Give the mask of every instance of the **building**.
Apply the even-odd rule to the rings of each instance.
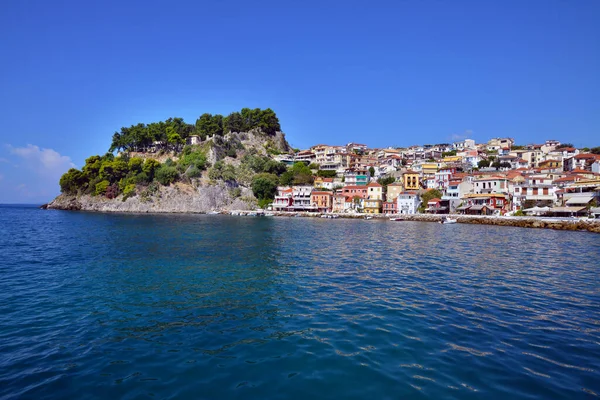
[[[355,186],[344,186],[342,189],[342,193],[344,196],[352,199],[356,197],[363,199],[367,198],[368,194],[367,196],[368,188],[365,186],[367,185],[363,186],[353,185]]]
[[[365,186],[369,183],[370,179],[370,174],[368,169],[362,169],[348,168],[344,173],[345,185],[350,186],[360,186],[365,185]]]
[[[383,202],[383,213],[386,214],[397,214],[398,210],[397,209],[397,202],[396,200],[397,196],[391,202],[389,199],[385,202]]]
[[[414,171],[406,171],[403,176],[404,189],[409,191],[412,190],[418,190],[421,188],[420,179],[420,175],[418,172]]]
[[[394,202],[399,194],[404,191],[404,187],[402,183],[400,182],[395,182],[388,185],[387,188],[386,200],[389,202]]]
[[[196,135],[191,135],[186,138],[186,144],[189,145],[196,145],[201,143],[201,139],[200,136]]]
[[[372,182],[367,185],[368,190],[367,193],[367,197],[368,199],[379,200],[383,200],[383,189],[382,185],[376,182]]]
[[[333,196],[332,192],[324,191],[311,191],[311,205],[316,207],[318,212],[331,212],[333,205]]]
[[[312,205],[311,198],[311,194],[313,190],[313,186],[293,186],[292,189],[293,205],[288,209],[291,211],[315,211],[318,209]]]
[[[396,200],[397,204],[397,214],[416,214],[421,203],[420,197],[416,191],[408,191],[399,193]]]
[[[427,207],[425,211],[428,213],[439,214],[446,214],[449,212],[448,207],[443,204],[442,203],[442,199],[438,198],[433,198],[427,202]]]
[[[278,188],[278,193],[275,198],[272,204],[272,209],[278,211],[287,211],[293,204],[293,192],[292,188],[280,187],[282,188]]]
[[[508,210],[508,196],[501,193],[473,193],[471,194],[467,194],[462,198],[463,205],[457,208],[457,212],[462,212],[468,214],[484,214],[491,210],[493,212],[500,212]],[[486,206],[488,210],[484,210],[482,206]]]
[[[363,209],[365,213],[372,214],[380,214],[382,210],[382,205],[383,201],[380,199],[372,199],[368,198],[363,200]]]

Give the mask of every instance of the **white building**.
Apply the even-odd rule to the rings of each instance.
[[[420,196],[415,192],[401,192],[396,199],[397,203],[397,210],[398,214],[416,214],[419,206],[420,206],[421,202]]]

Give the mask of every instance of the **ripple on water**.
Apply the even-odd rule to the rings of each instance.
[[[393,224],[381,221],[231,218],[190,215],[112,215],[39,211],[32,208],[0,208],[0,327],[0,398],[62,397],[135,398],[147,397],[206,398],[445,398],[528,399],[597,397],[600,392],[600,294],[595,261],[600,254],[597,234],[516,229],[458,224],[451,231],[426,223]]]

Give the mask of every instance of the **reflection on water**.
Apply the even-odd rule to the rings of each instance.
[[[78,397],[84,392],[92,397],[255,398],[500,398],[584,398],[600,394],[600,324],[598,266],[600,242],[595,234],[470,225],[446,225],[406,222],[189,216],[108,215],[0,208],[0,250],[5,256],[0,262],[0,325],[7,328],[0,331],[0,398]]]

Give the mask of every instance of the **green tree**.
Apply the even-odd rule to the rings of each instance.
[[[374,177],[375,175],[375,170],[373,166],[369,167],[369,172],[371,177]]]
[[[169,166],[163,165],[156,170],[155,177],[158,182],[165,186],[167,186],[174,182],[179,178],[179,174],[177,170],[174,166]]]
[[[485,160],[480,160],[478,163],[478,168],[485,168],[490,166],[490,161],[483,159]]]
[[[317,176],[327,178],[332,178],[336,177],[337,173],[336,171],[332,170],[318,170],[317,172]]]
[[[156,170],[160,168],[161,164],[157,160],[153,159],[146,159],[142,168],[143,173],[145,173],[148,178],[149,179],[147,180],[151,182],[154,178]]]
[[[589,150],[590,153],[600,155],[600,146],[596,146],[598,147],[594,147]]]
[[[87,183],[87,179],[84,173],[74,168],[70,168],[66,173],[62,175],[59,182],[61,188],[61,192],[67,194],[74,194]]]
[[[252,185],[251,185],[254,196],[259,200],[269,199],[270,200],[274,199],[279,181],[276,175],[265,173],[260,173],[255,176],[252,181]]]
[[[435,198],[440,198],[440,200],[443,195],[442,192],[436,189],[431,189],[424,192],[421,196],[421,200],[422,202],[419,208],[419,212],[424,212],[425,208],[427,207],[427,203],[431,200]]]

